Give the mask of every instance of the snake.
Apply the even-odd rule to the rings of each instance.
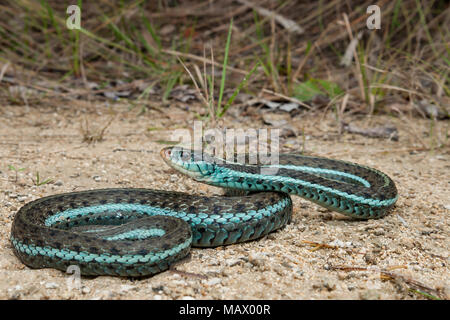
[[[188,255],[191,247],[216,247],[258,239],[289,224],[292,220],[293,204],[290,195],[296,195],[329,209],[357,219],[381,218],[390,212],[398,199],[395,183],[388,175],[374,168],[340,160],[292,153],[279,154],[277,164],[252,164],[222,159],[204,152],[183,147],[173,146],[163,148],[160,153],[164,161],[177,171],[199,182],[223,188],[228,191],[228,195],[205,196],[173,191],[133,188],[120,188],[98,189],[58,194],[37,199],[26,204],[15,214],[11,229],[10,239],[14,253],[29,268],[52,268],[64,271],[70,266],[78,266],[81,275],[92,276],[104,275],[128,277],[140,277],[151,276],[168,269],[174,264]]]

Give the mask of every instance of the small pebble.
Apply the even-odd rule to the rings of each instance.
[[[406,227],[409,227],[408,223],[399,215],[397,215],[398,220]]]
[[[333,246],[343,248],[348,248],[352,247],[352,241],[344,242],[338,239],[335,240],[329,243],[330,246]]]
[[[222,280],[219,278],[213,278],[209,280],[205,283],[210,286],[214,286],[221,283]]]
[[[90,293],[91,289],[89,287],[83,286],[81,290],[82,293],[85,294],[86,294]]]
[[[53,282],[49,282],[45,284],[45,288],[50,289],[55,289],[59,287],[59,285],[57,283]]]
[[[8,289],[9,299],[19,299],[24,292],[23,287],[19,285],[17,285],[12,288],[10,288]]]
[[[28,197],[25,195],[19,195],[17,198],[18,201],[20,202],[24,202],[26,201]]]
[[[122,292],[126,292],[135,288],[135,286],[129,285],[122,285],[120,288],[120,289]]]
[[[230,267],[240,264],[242,261],[241,259],[237,258],[230,258],[232,259],[227,259],[225,263],[226,263],[226,265]]]
[[[379,236],[385,235],[385,231],[381,228],[377,228],[374,232],[373,231],[374,235]]]

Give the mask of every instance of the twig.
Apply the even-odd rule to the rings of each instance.
[[[445,294],[436,289],[429,287],[426,285],[416,280],[397,274],[385,270],[381,270],[380,273],[383,275],[385,279],[390,280],[395,280],[403,282],[408,285],[412,288],[418,290],[420,294],[421,292],[419,291],[424,291],[429,295],[424,295],[427,297],[434,299],[441,299],[445,300],[449,298],[445,296]],[[431,294],[433,296],[428,296]]]
[[[2,82],[4,75],[6,72],[10,64],[10,62],[6,62],[8,63],[4,64],[0,72],[0,82]]]
[[[333,267],[334,270],[351,271],[357,271],[380,272],[380,278],[386,280],[394,280],[402,282],[409,286],[411,290],[417,293],[422,294],[427,297],[433,299],[448,299],[443,292],[437,289],[432,288],[416,280],[391,272],[391,270],[398,269],[407,269],[407,267],[402,265],[397,266],[391,266],[386,269],[370,268],[365,267],[343,266],[339,266]],[[419,292],[414,291],[418,290]]]
[[[312,108],[312,107],[295,98],[291,97],[272,91],[268,89],[263,89],[262,91],[270,94],[284,99],[298,104],[306,108],[311,110]]]
[[[348,124],[342,121],[340,127],[340,131],[346,131],[350,133],[360,134],[361,135],[374,138],[386,138],[394,141],[398,141],[399,137],[397,128],[392,126],[387,125],[364,129],[365,128],[360,128],[350,124]]]
[[[136,149],[129,149],[121,148],[117,148],[112,150],[114,152],[122,152],[120,151],[128,152],[132,152],[149,153],[154,153],[154,151],[152,150]]]
[[[190,277],[194,277],[202,279],[208,279],[208,277],[204,275],[196,273],[194,273],[183,271],[178,270],[174,268],[171,268],[167,271],[184,276]]]
[[[310,249],[310,251],[316,251],[322,248],[334,249],[338,249],[340,247],[329,245],[327,244],[310,241],[305,240],[301,242],[304,243],[305,243],[310,245],[314,247],[313,249]]]
[[[364,88],[364,83],[362,74],[361,67],[357,54],[356,49],[356,43],[353,48],[353,54],[356,64],[357,72],[356,77],[357,77],[361,93],[361,96],[365,102],[367,99]],[[346,26],[349,37],[351,40],[351,42],[354,41],[352,30],[350,24],[349,19],[346,13],[343,14],[345,24]],[[362,32],[360,32],[357,36],[357,38],[361,37],[362,36]]]
[[[193,82],[198,94],[202,100],[205,104],[206,107],[209,108],[208,103],[208,102],[205,97],[202,93],[199,87],[195,78],[187,67],[179,57],[177,55],[177,58],[189,75]]]
[[[238,2],[247,6],[253,9],[259,13],[261,15],[267,17],[271,17],[281,25],[289,32],[297,33],[300,34],[304,33],[304,29],[294,21],[274,12],[268,10],[248,1],[244,0],[237,0]]]
[[[292,77],[293,80],[296,80],[307,61],[311,55],[315,50],[315,44],[318,42],[316,41],[311,47],[310,49],[304,57],[301,62],[298,66]]]

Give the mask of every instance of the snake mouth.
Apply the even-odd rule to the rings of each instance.
[[[163,160],[167,163],[169,163],[167,162],[171,160],[169,160],[171,155],[171,151],[172,147],[166,147],[162,149],[161,148],[160,154]]]

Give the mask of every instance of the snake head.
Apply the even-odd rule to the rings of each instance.
[[[207,181],[214,172],[215,170],[215,163],[213,157],[200,151],[192,150],[176,146],[174,147],[167,147],[162,149],[160,153],[164,161],[170,166],[180,172],[185,174],[198,181]]]

